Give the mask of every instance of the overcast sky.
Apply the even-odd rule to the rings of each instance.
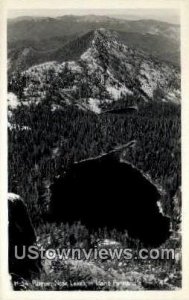
[[[179,11],[177,10],[163,9],[139,9],[141,10],[133,9],[124,9],[120,10],[116,9],[111,10],[103,9],[99,10],[95,9],[91,10],[80,10],[68,9],[66,10],[10,10],[8,13],[8,18],[14,18],[22,16],[41,16],[56,17],[66,15],[86,15],[90,14],[97,15],[104,15],[133,20],[144,19],[153,19],[177,24],[180,23]]]

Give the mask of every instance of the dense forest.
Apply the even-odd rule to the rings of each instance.
[[[51,111],[49,102],[43,103],[37,105],[21,106],[15,111],[12,121],[15,125],[14,129],[9,129],[9,190],[21,195],[27,203],[34,223],[42,220],[41,216],[45,213],[45,207],[47,199],[44,195],[44,182],[53,180],[57,174],[58,175],[65,171],[69,164],[90,157],[94,157],[110,150],[119,145],[126,143],[131,140],[136,139],[137,143],[135,147],[125,153],[123,157],[145,173],[149,174],[153,181],[165,191],[166,198],[163,204],[167,213],[171,216],[171,200],[180,185],[180,106],[169,103],[154,102],[139,105],[138,111],[133,114],[124,115],[108,114],[97,115],[92,112],[81,110],[73,106],[66,106],[61,110]],[[115,103],[115,107],[122,106],[125,101],[121,100]]]

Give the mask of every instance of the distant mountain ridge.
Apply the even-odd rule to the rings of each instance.
[[[104,28],[108,30],[115,31],[119,33],[120,38],[127,46],[137,48],[147,52],[152,55],[158,57],[158,59],[167,61],[179,66],[180,64],[180,27],[177,25],[151,20],[130,21],[103,16],[65,16],[56,18],[34,17],[25,17],[8,20],[8,47],[9,69],[11,71],[21,67],[26,68],[34,64],[36,59],[36,64],[44,62],[49,60],[56,60],[56,54],[61,52],[69,52],[71,48],[69,45],[70,42],[90,32],[100,28]],[[67,55],[62,55],[64,60],[66,59]],[[69,49],[63,47],[67,45]],[[41,53],[41,51],[46,51],[46,53]]]
[[[88,31],[97,29],[101,27],[108,29],[116,30],[126,32],[136,32],[144,34],[153,32],[153,34],[158,34],[162,36],[171,37],[178,40],[180,33],[180,26],[175,24],[171,24],[164,22],[152,20],[128,20],[118,19],[110,17],[104,16],[97,16],[93,15],[79,16],[68,15],[68,16],[59,17],[55,18],[35,17],[27,17],[19,19],[8,19],[8,40],[20,40],[30,38],[37,40],[47,38],[51,38],[55,36],[64,36],[79,33],[77,34],[85,33]]]

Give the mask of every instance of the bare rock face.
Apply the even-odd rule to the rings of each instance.
[[[40,263],[39,259],[29,259],[27,256],[28,247],[34,245],[36,241],[36,235],[28,214],[27,209],[21,197],[12,193],[8,193],[8,202],[9,224],[9,271],[13,277],[17,276],[17,277],[21,276],[23,278],[30,278],[34,275],[38,273],[40,268]],[[17,253],[20,258],[23,254],[26,248],[26,254],[23,259],[18,259],[15,251],[15,247],[17,247]]]
[[[110,154],[111,155],[103,155],[94,159],[90,159],[73,164],[67,172],[61,177],[57,178],[51,188],[52,195],[51,198],[51,212],[54,216],[54,218],[72,224],[76,221],[81,221],[81,223],[86,225],[88,229],[94,230],[105,227],[110,230],[115,228],[121,231],[127,230],[131,237],[139,239],[146,245],[150,245],[157,246],[164,242],[169,236],[170,219],[160,212],[157,203],[161,196],[155,185],[148,180],[138,169]]]

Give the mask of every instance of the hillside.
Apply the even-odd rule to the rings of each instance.
[[[24,104],[32,103],[36,104],[42,101],[50,101],[52,108],[62,104],[73,104],[82,109],[89,109],[98,113],[114,101],[124,99],[128,102],[127,98],[134,98],[136,102],[153,100],[155,96],[156,101],[170,101],[176,103],[180,103],[180,76],[179,69],[169,64],[161,62],[151,57],[144,52],[130,48],[121,42],[117,33],[103,29],[99,29],[89,33],[69,43],[69,52],[68,47],[64,48],[60,51],[56,52],[56,61],[52,61],[45,56],[48,62],[41,64],[37,64],[20,73],[13,72],[9,80],[9,90],[17,95],[20,100]],[[65,57],[66,62],[62,61]]]
[[[27,70],[29,67],[46,62],[52,61],[56,61],[61,62],[69,60],[77,60],[88,45],[91,39],[91,32],[87,32],[84,36],[74,38],[73,36],[65,38],[54,38],[52,42],[52,40],[43,40],[39,43],[34,41],[29,41],[29,40],[18,42],[19,47],[13,45],[10,49],[8,57],[9,57],[9,74],[13,71],[18,71]],[[53,46],[53,41],[56,46]],[[57,48],[57,44],[59,47]]]
[[[49,59],[56,60],[56,54],[65,51],[70,52],[69,42],[85,34],[101,27],[111,30],[119,32],[123,42],[125,42],[127,46],[134,47],[146,51],[150,54],[158,57],[158,59],[169,61],[178,66],[180,65],[180,47],[179,43],[180,39],[180,29],[178,25],[148,20],[133,21],[121,20],[108,17],[86,16],[81,17],[73,16],[66,16],[59,18],[20,18],[8,21],[8,47],[9,67],[11,71],[18,67],[24,68],[35,63],[40,63],[45,61],[43,57],[47,57],[46,62]]]

